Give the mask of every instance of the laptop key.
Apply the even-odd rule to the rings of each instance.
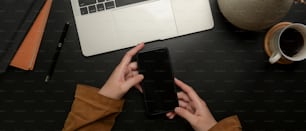
[[[88,10],[87,7],[82,7],[84,8],[80,8],[81,14],[82,15],[88,14]]]
[[[88,7],[89,11],[89,13],[93,13],[96,12],[96,5],[93,5]]]
[[[98,11],[102,11],[106,8],[104,8],[104,4],[103,3],[101,4],[97,4],[97,9]]]
[[[82,7],[88,5],[95,4],[96,2],[96,0],[79,0],[79,6]]]
[[[110,9],[115,8],[115,2],[114,1],[110,1],[105,3],[105,7],[106,9]]]
[[[98,2],[105,2],[105,0],[98,0]]]

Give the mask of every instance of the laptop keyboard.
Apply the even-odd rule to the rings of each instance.
[[[116,8],[116,5],[115,0],[79,0],[79,3],[81,15],[84,15],[97,12],[102,11],[108,10],[111,9]]]
[[[146,0],[78,0],[79,2],[80,9],[81,15],[84,15],[97,12],[113,9],[114,8],[123,6],[128,5],[145,1],[148,1]]]

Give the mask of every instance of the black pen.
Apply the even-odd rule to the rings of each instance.
[[[58,58],[59,55],[62,47],[64,43],[67,32],[69,28],[69,24],[70,25],[68,21],[66,24],[65,22],[65,25],[61,34],[61,36],[58,43],[56,50],[56,52],[53,57],[52,62],[52,64],[45,79],[46,84],[51,78],[55,68]]]

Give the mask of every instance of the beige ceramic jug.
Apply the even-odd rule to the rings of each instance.
[[[234,25],[238,27],[246,30],[257,31],[265,29],[270,27],[278,22],[286,15],[294,1],[292,0],[218,0],[218,4],[221,11],[226,19]]]

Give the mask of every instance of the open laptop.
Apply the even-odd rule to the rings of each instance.
[[[83,56],[90,56],[125,48],[130,47],[142,42],[148,42],[158,40],[162,40],[188,34],[206,30],[213,28],[214,24],[210,6],[209,0],[133,0],[71,0],[71,3],[75,19]]]

